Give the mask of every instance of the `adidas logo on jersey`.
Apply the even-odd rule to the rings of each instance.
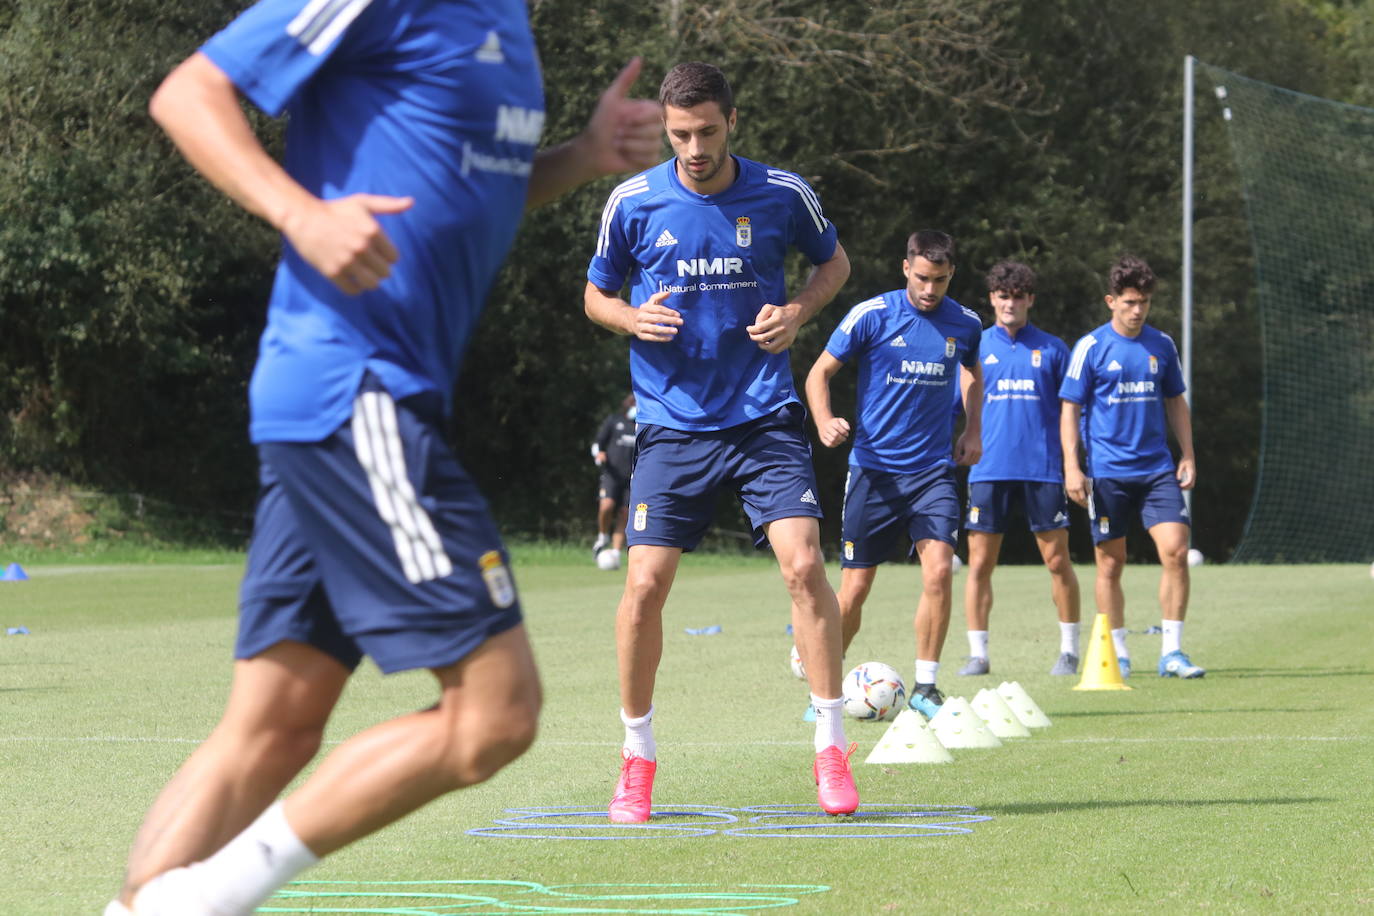
[[[1114,359],[1109,363],[1107,369],[1110,371],[1119,371],[1123,368],[1120,363]]]
[[[660,234],[656,240],[655,247],[660,248],[678,244],[678,240],[671,234],[669,230],[665,228]]]
[[[890,345],[894,347],[906,347],[907,345],[902,336],[899,335],[891,341]]]
[[[989,354],[983,362],[987,365],[995,365],[1000,362],[994,354]]]
[[[818,505],[818,502],[812,490],[809,487],[800,497],[801,502],[813,505]]]
[[[497,33],[493,30],[488,32],[483,44],[477,50],[475,56],[478,61],[485,63],[502,64],[505,60]]]

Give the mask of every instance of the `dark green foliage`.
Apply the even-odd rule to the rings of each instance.
[[[1070,342],[1106,319],[1101,279],[1115,255],[1130,250],[1150,260],[1162,278],[1151,321],[1178,334],[1181,63],[1184,54],[1305,92],[1359,101],[1370,98],[1369,18],[1360,5],[1316,0],[1229,0],[1143,4],[1126,0],[902,0],[885,4],[742,0],[716,4],[606,2],[592,5],[536,0],[530,10],[543,54],[550,143],[569,138],[582,125],[602,88],[634,53],[647,61],[636,93],[652,97],[667,66],[694,57],[722,63],[735,86],[740,115],[736,152],[802,173],[818,189],[853,263],[853,276],[834,304],[803,331],[792,356],[799,382],[848,305],[899,284],[904,239],[914,228],[945,228],[960,241],[960,262],[951,295],[986,314],[982,274],[997,258],[1024,258],[1042,277],[1033,320]],[[145,114],[147,98],[164,74],[236,13],[241,3],[200,1],[171,7],[133,0],[22,1],[0,6],[0,465],[56,471],[103,490],[141,493],[187,507],[243,512],[251,506],[254,458],[246,443],[245,393],[277,245],[272,231],[236,209],[186,167]],[[612,179],[606,179],[528,217],[464,365],[452,431],[507,531],[560,538],[591,532],[595,477],[585,449],[597,423],[628,389],[627,343],[585,320],[581,302],[592,235]],[[1258,445],[1258,330],[1245,213],[1215,108],[1199,97],[1194,404],[1201,481],[1196,499],[1197,544],[1211,557],[1234,548],[1248,507]],[[824,501],[836,518],[845,452],[817,449]],[[834,386],[838,405],[852,403],[852,379],[843,374]],[[275,149],[279,126],[258,119],[261,136]],[[790,266],[794,287],[805,275],[801,260]]]

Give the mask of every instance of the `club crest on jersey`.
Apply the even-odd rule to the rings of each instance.
[[[482,554],[478,561],[482,576],[493,604],[500,608],[508,608],[515,602],[516,594],[512,578],[498,551],[492,549]]]
[[[945,343],[945,353],[946,357],[954,357],[956,353],[956,339],[952,337],[947,337]]]
[[[1033,349],[1031,355],[1031,363],[1033,367],[1039,368],[1042,364],[1042,354],[1040,349]]]
[[[1158,360],[1156,356],[1152,355],[1149,358],[1149,370],[1151,374],[1157,374],[1158,370]]]
[[[852,561],[854,557],[854,542],[848,540],[844,542],[843,551],[845,559]]]
[[[752,239],[751,222],[749,217],[742,216],[736,218],[736,242],[739,247],[750,247]]]
[[[644,531],[647,526],[648,505],[642,502],[636,505],[633,521],[634,530],[639,531]]]

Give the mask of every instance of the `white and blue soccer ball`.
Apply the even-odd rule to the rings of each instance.
[[[607,547],[598,552],[596,556],[596,562],[599,569],[606,571],[610,571],[618,569],[621,563],[620,551],[612,547]]]
[[[795,643],[791,648],[790,653],[790,665],[793,675],[800,680],[805,680],[807,675]]]
[[[874,721],[886,719],[893,711],[902,708],[906,701],[906,688],[898,672],[891,666],[884,663],[871,661],[860,664],[849,672],[844,679],[842,689],[845,712],[853,718]]]

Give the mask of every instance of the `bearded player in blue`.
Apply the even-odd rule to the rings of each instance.
[[[1059,618],[1060,652],[1050,672],[1053,676],[1077,674],[1080,609],[1080,591],[1069,550],[1067,501],[1063,485],[1063,465],[1059,432],[1059,388],[1068,363],[1068,349],[1062,341],[1028,321],[1035,299],[1036,274],[1027,264],[1003,260],[990,269],[985,278],[995,323],[982,333],[980,357],[984,375],[983,456],[970,472],[965,523],[970,563],[964,602],[971,656],[959,675],[985,675],[990,672],[988,626],[993,599],[991,579],[1013,511],[1020,504],[1051,579],[1051,594]]]
[[[813,771],[821,808],[831,814],[851,813],[858,804],[843,733],[838,606],[826,578],[819,536],[817,486],[787,353],[801,325],[832,299],[850,272],[847,258],[812,188],[797,175],[730,154],[729,139],[737,118],[729,83],[717,67],[696,61],[676,66],[665,77],[659,93],[674,158],[617,186],[605,206],[584,297],[587,316],[610,331],[631,336],[630,366],[639,411],[636,460],[631,485],[627,580],[616,622],[622,724],[625,728],[621,773],[609,810],[611,821],[633,823],[650,818],[658,751],[652,728],[654,683],[662,652],[662,610],[683,552],[695,548],[713,521],[718,491],[735,490],[761,542],[771,543],[792,600],[792,618],[817,710]],[[798,248],[815,266],[802,290],[788,297],[783,269],[789,248]],[[619,295],[628,280],[629,302]]]
[[[860,629],[863,604],[876,577],[877,566],[887,559],[903,536],[909,536],[922,568],[922,590],[915,615],[916,655],[914,684],[907,703],[930,719],[945,701],[935,684],[952,606],[952,566],[960,516],[953,464],[975,464],[981,456],[982,374],[978,358],[982,327],[977,315],[945,295],[955,271],[955,241],[943,232],[925,230],[910,235],[902,268],[907,285],[855,305],[837,328],[807,376],[806,395],[823,446],[837,447],[853,433],[843,511],[840,602],[845,649]],[[856,425],[833,413],[829,388],[830,380],[847,363],[857,363]],[[957,390],[962,393],[966,425],[953,446],[950,407]]]
[[[159,796],[134,843],[123,892],[105,913],[144,916],[237,916],[251,912],[304,867],[452,790],[482,781],[523,752],[534,738],[541,693],[506,555],[481,495],[444,443],[442,428],[464,349],[524,210],[598,175],[641,168],[657,159],[658,105],[625,98],[640,65],[633,61],[602,96],[587,129],[570,143],[536,154],[545,112],[536,51],[523,1],[265,0],[248,10],[169,75],[152,99],[151,112],[193,166],[240,205],[279,228],[285,240],[250,392],[251,436],[259,451],[262,483],[241,597],[233,682],[223,719]],[[326,721],[352,671],[365,653],[385,672],[428,667],[440,687],[435,706],[380,724],[342,743],[283,802],[275,799],[317,752]],[[269,115],[289,112],[284,169],[266,154],[239,106],[239,92]]]
[[[1162,567],[1159,599],[1162,615],[1162,644],[1158,672],[1161,677],[1198,678],[1207,673],[1182,651],[1181,643],[1190,590],[1190,575],[1187,561],[1190,521],[1182,490],[1194,487],[1196,474],[1190,415],[1177,350],[1171,338],[1146,323],[1157,278],[1147,263],[1137,257],[1123,255],[1110,270],[1106,300],[1112,319],[1076,342],[1061,389],[1061,426],[1065,487],[1069,497],[1088,508],[1097,568],[1095,591],[1098,613],[1106,615],[1123,677],[1132,673],[1124,620],[1125,601],[1121,581],[1127,558],[1125,540],[1132,518],[1138,515],[1156,545]],[[1176,466],[1168,444],[1171,429],[1181,453]]]

